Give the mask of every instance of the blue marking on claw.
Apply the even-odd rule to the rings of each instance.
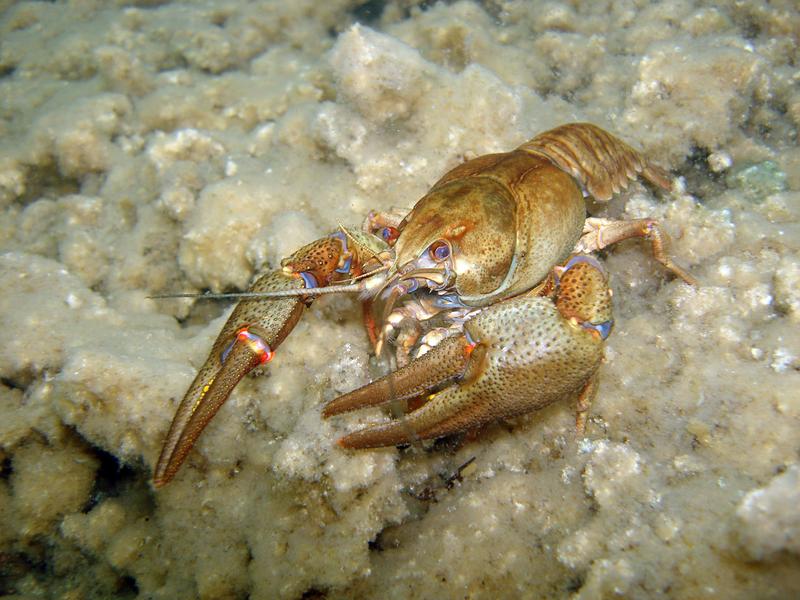
[[[226,347],[220,354],[220,359],[221,365],[225,363],[236,341],[235,337]]]
[[[341,231],[338,231],[331,234],[330,237],[338,239],[342,244],[343,248],[343,252],[347,253],[348,249],[348,239],[345,233]]]
[[[594,257],[589,255],[578,254],[571,258],[563,268],[562,275],[575,265],[581,263],[586,263],[595,268],[602,273],[605,277],[606,273],[604,266]]]
[[[336,269],[336,273],[348,274],[350,273],[352,262],[352,257],[348,257],[347,259],[342,266]]]
[[[300,272],[300,276],[303,280],[306,289],[317,288],[319,285],[315,277],[309,272]]]
[[[465,328],[462,332],[468,344],[472,345],[476,345],[477,343],[466,329]]]
[[[613,320],[609,320],[602,323],[597,324],[593,324],[588,322],[581,323],[581,326],[585,329],[596,331],[600,336],[602,340],[606,340],[609,335],[613,326]]]
[[[345,255],[349,254],[348,241],[347,235],[341,231],[337,231],[330,235],[330,237],[338,239],[342,245],[342,254]],[[336,273],[349,274],[352,263],[352,256],[349,256],[342,266],[336,269]]]
[[[580,263],[584,263],[588,264],[596,269],[607,279],[607,273],[604,266],[594,256],[579,254],[572,257],[563,268],[556,267],[554,271],[555,281],[555,285],[560,285],[560,280],[568,270]]]

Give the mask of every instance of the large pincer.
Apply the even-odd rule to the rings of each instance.
[[[243,299],[234,310],[216,340],[209,356],[186,393],[173,419],[154,472],[153,482],[156,487],[163,486],[173,478],[201,433],[243,377],[254,368],[271,360],[277,347],[295,326],[302,314],[305,304],[301,296],[267,300]],[[305,282],[276,270],[263,276],[251,287],[251,292],[267,292],[302,288]]]
[[[610,296],[605,273],[595,258],[580,255],[556,270],[557,290],[554,296],[523,295],[485,308],[465,323],[463,332],[447,338],[428,352],[393,373],[331,401],[322,411],[325,417],[394,400],[423,399],[423,405],[399,419],[357,430],[338,441],[345,448],[365,448],[387,446],[440,437],[478,428],[488,423],[540,409],[562,399],[578,399],[577,427],[582,431],[594,391],[596,372],[603,358],[604,342],[612,326]]]

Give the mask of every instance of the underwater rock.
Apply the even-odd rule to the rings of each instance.
[[[741,189],[746,198],[752,201],[763,201],[766,197],[787,190],[786,175],[773,160],[764,162],[746,167],[728,175],[726,181],[730,187]]]
[[[799,597],[797,432],[800,428],[800,194],[796,151],[798,14],[793,1],[710,3],[688,0],[655,3],[378,1],[298,1],[6,3],[0,16],[0,510],[0,594],[70,598],[486,598],[511,597],[746,598]],[[614,291],[615,319],[585,440],[575,438],[574,407],[567,402],[487,429],[475,440],[363,452],[343,452],[334,442],[346,432],[388,418],[381,408],[322,421],[323,403],[381,374],[352,297],[323,298],[314,303],[268,367],[242,381],[193,450],[177,479],[156,493],[149,478],[173,412],[230,309],[229,303],[147,299],[151,294],[244,288],[260,270],[277,267],[282,256],[341,224],[358,226],[370,211],[410,206],[448,169],[473,156],[508,150],[546,128],[581,119],[618,134],[677,175],[671,194],[638,187],[606,204],[589,203],[591,213],[614,218],[657,217],[673,238],[673,251],[702,283],[694,289],[673,280],[655,264],[646,245],[628,241],[603,253]]]

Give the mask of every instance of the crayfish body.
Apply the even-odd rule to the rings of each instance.
[[[244,375],[269,359],[299,320],[305,307],[321,293],[358,292],[365,303],[365,324],[378,355],[390,339],[396,346],[397,371],[329,402],[322,411],[324,417],[396,400],[409,400],[421,405],[400,419],[356,431],[339,440],[340,447],[361,448],[387,446],[450,435],[541,408],[559,400],[577,398],[576,430],[582,434],[596,386],[605,340],[612,328],[611,295],[605,270],[590,254],[622,239],[641,237],[650,240],[656,260],[691,285],[695,280],[669,258],[668,239],[655,220],[624,221],[586,218],[585,192],[604,202],[640,176],[656,187],[670,189],[669,176],[622,141],[594,125],[577,122],[541,134],[511,152],[481,156],[456,167],[443,176],[407,215],[370,214],[361,232],[343,228],[304,247],[282,262],[282,268],[261,276],[235,308],[176,412],[154,473],[154,484],[161,487],[173,478],[202,431]]]

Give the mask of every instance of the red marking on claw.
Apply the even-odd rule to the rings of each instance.
[[[272,360],[274,356],[274,352],[262,338],[256,334],[250,332],[248,328],[243,328],[238,331],[236,336],[238,340],[249,345],[252,350],[259,356],[260,364],[264,364]]]
[[[477,344],[476,342],[468,342],[465,347],[464,349],[464,353],[465,357],[469,358],[474,350],[476,348]]]

